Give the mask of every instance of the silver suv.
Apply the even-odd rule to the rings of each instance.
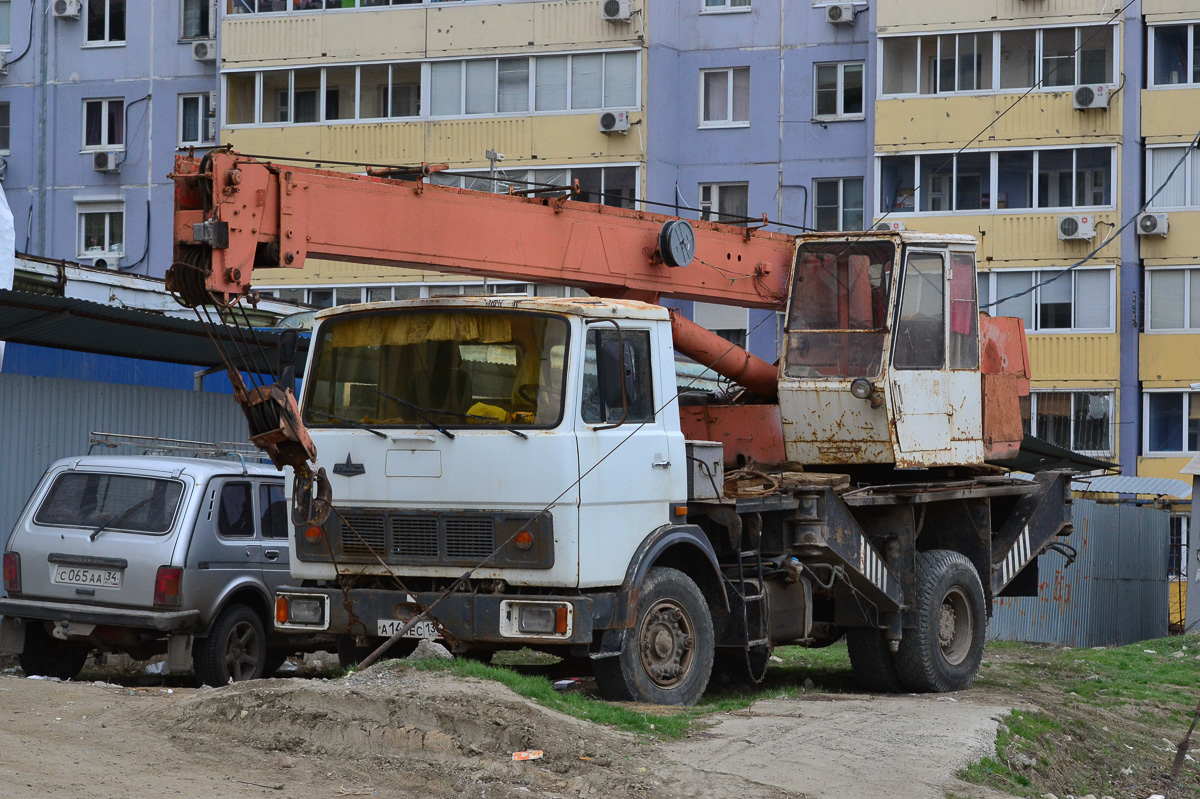
[[[3,584],[8,597],[0,600],[0,653],[18,654],[25,673],[70,679],[78,674],[91,651],[123,652],[138,660],[166,652],[169,673],[193,671],[199,684],[216,685],[270,675],[307,640],[274,631],[274,590],[288,578],[287,517],[283,478],[273,467],[193,457],[133,456],[84,456],[55,462],[42,478],[9,537],[3,553]]]

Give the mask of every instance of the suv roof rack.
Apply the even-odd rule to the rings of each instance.
[[[247,457],[265,459],[265,454],[251,443],[225,442],[207,442],[138,435],[97,432],[93,431],[89,435],[88,455],[98,446],[109,448],[124,446],[140,448],[143,454],[172,454],[199,457],[235,457],[240,460],[245,471]]]

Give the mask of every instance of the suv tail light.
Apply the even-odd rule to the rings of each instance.
[[[157,571],[154,590],[154,606],[159,607],[179,607],[181,600],[181,589],[182,569],[178,567],[160,566]]]
[[[15,552],[8,552],[3,555],[3,586],[5,591],[9,594],[19,594],[21,590],[20,555]]]

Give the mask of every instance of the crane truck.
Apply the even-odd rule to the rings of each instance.
[[[774,645],[824,646],[846,637],[854,672],[873,691],[953,691],[969,686],[979,667],[992,597],[1036,593],[1039,559],[1070,533],[1068,472],[1043,471],[1021,480],[1006,469],[1022,445],[1020,397],[1029,392],[1028,358],[1021,321],[982,315],[977,307],[975,241],[965,236],[883,231],[791,235],[580,202],[535,190],[513,197],[440,186],[390,173],[360,175],[272,163],[220,149],[201,158],[176,159],[175,259],[167,284],[185,306],[231,308],[251,293],[255,268],[300,267],[311,257],[581,287],[587,297],[463,296],[341,306],[317,314],[300,399],[283,352],[278,381],[248,389],[229,364],[255,442],[290,476],[292,581],[276,594],[276,628],[329,634],[364,648],[394,636],[441,637],[453,651],[477,654],[524,647],[588,659],[604,698],[687,705],[700,699],[714,673],[760,680]],[[779,311],[784,333],[778,363],[769,364],[659,304],[665,297]],[[677,381],[676,352],[726,377],[731,391],[695,392]]]

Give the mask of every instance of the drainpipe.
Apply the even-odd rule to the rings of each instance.
[[[46,249],[47,187],[48,183],[47,168],[47,154],[50,149],[47,137],[47,95],[49,79],[48,71],[49,33],[50,26],[46,19],[46,10],[43,9],[41,18],[37,112],[38,117],[37,124],[39,146],[37,168],[37,184],[38,232],[36,254],[47,256]],[[39,4],[33,0],[31,14],[38,14]],[[72,229],[71,239],[73,242],[76,234]]]

